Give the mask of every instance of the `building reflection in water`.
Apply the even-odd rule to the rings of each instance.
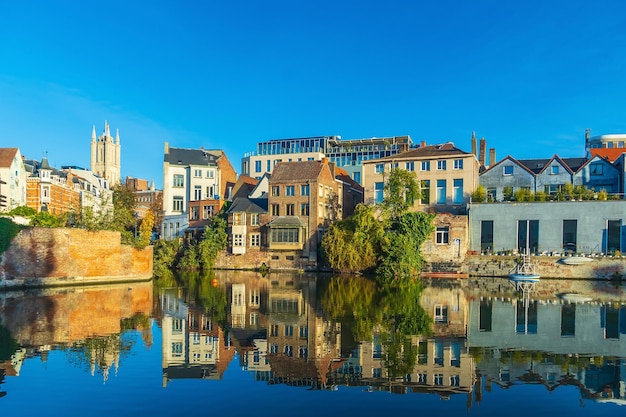
[[[7,292],[0,294],[0,350],[0,375],[18,376],[24,359],[38,357],[45,363],[51,350],[66,350],[72,362],[89,370],[92,375],[101,374],[106,382],[110,369],[117,371],[120,361],[130,350],[133,342],[121,337],[126,330],[140,330],[144,344],[150,347],[152,340],[150,319],[152,310],[153,296],[152,283],[132,283],[134,284],[56,288],[37,290]]]

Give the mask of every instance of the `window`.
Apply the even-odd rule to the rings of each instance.
[[[206,187],[206,191],[205,198],[208,199],[212,199],[215,197],[214,188],[213,186],[208,186]]]
[[[214,170],[207,170],[206,174],[206,178],[210,178],[210,179],[214,178]]]
[[[445,204],[446,202],[446,180],[444,179],[438,179],[436,185],[436,204]]]
[[[176,197],[173,197],[173,211],[183,212],[183,197],[178,196],[174,196]]]
[[[422,180],[420,184],[421,184],[421,204],[430,204],[430,180]]]
[[[203,218],[206,219],[207,219],[213,216],[214,212],[214,209],[212,205],[206,205],[204,206],[203,207]]]
[[[271,196],[276,197],[276,196],[280,196],[280,187],[278,186],[272,186],[271,189]]]
[[[515,168],[511,165],[507,166],[504,166],[503,169],[503,175],[513,175],[513,168]]]
[[[301,196],[309,196],[309,184],[305,184],[307,185],[301,185]]]
[[[557,184],[548,184],[550,185],[545,185],[545,194],[548,195],[553,195],[557,194],[560,190],[562,186],[563,185]]]
[[[286,189],[286,196],[295,196],[295,186],[291,185],[289,185],[285,187]]]
[[[391,164],[391,165],[390,169],[393,170],[394,170],[398,169],[399,165],[396,161],[395,163]]]
[[[251,216],[251,225],[254,226],[258,226],[259,224],[259,214],[257,213],[252,213]]]
[[[272,229],[271,236],[272,242],[277,243],[299,243],[299,229],[295,228],[291,229]]]
[[[260,296],[259,291],[258,289],[254,289],[250,291],[250,300],[249,305],[252,306],[256,306],[256,307],[260,306]]]
[[[437,170],[446,170],[447,161],[445,160],[438,160],[437,163]]]
[[[421,164],[421,171],[430,171],[430,161],[422,161]]]
[[[450,227],[447,226],[443,227],[437,227],[436,230],[436,243],[439,244],[449,244],[449,228]]]
[[[485,251],[490,252],[493,248],[493,220],[481,220],[481,251]]]
[[[273,325],[270,325],[270,336],[273,337],[278,337],[278,334],[279,326],[275,324],[271,324]]]
[[[444,323],[444,324],[448,322],[448,310],[447,306],[441,305],[435,305],[434,310],[434,319],[435,323]]]
[[[551,172],[550,170],[551,175],[555,175],[559,173],[559,167],[557,166],[551,166]]]
[[[294,216],[295,214],[295,205],[293,204],[287,204],[286,207],[286,215],[289,216]]]
[[[262,168],[262,165],[260,159],[259,161],[255,161],[255,172],[260,173]]]
[[[599,163],[595,163],[590,165],[590,175],[594,176],[603,174],[603,165]]]
[[[383,173],[384,171],[384,164],[376,164],[375,167],[375,173]]]
[[[284,348],[284,352],[285,356],[292,357],[293,355],[293,346],[289,345],[286,345]]]
[[[285,336],[288,337],[293,337],[294,332],[294,328],[293,325],[285,325]]]
[[[384,183],[382,182],[376,182],[375,185],[375,203],[382,203],[384,198]]]
[[[203,177],[202,176],[202,170],[200,169],[195,169],[194,172],[194,177],[199,178]]]
[[[299,329],[299,337],[302,338],[308,338],[308,326],[301,326]]]
[[[197,206],[191,206],[190,209],[189,219],[192,220],[198,220],[199,218],[199,207]]]
[[[353,175],[353,180],[358,183],[361,184],[361,172],[354,172]]]
[[[453,204],[462,204],[463,202],[463,179],[454,179],[453,182]]]
[[[258,233],[252,233],[254,234],[250,234],[250,246],[253,247],[259,247],[260,245],[260,234]]]
[[[304,359],[308,358],[308,348],[303,346],[300,346],[299,349],[299,357]]]
[[[414,162],[406,162],[405,167],[406,170],[409,171],[413,172],[414,170]]]
[[[194,200],[196,200],[197,201],[202,199],[202,190],[200,185],[196,185],[195,187],[194,185]]]
[[[300,215],[303,216],[309,216],[309,205],[308,203],[305,203],[301,204],[301,210]]]
[[[271,207],[271,212],[272,216],[278,216],[280,215],[280,211],[279,207],[281,207],[277,204],[272,204]]]
[[[270,172],[271,170],[271,161],[269,160],[267,160],[267,167],[266,171]]]
[[[241,225],[245,225],[245,213],[243,212],[235,212],[237,213],[233,213],[233,225],[237,226]]]
[[[233,234],[233,247],[243,247],[244,245],[244,236],[241,234]]]
[[[463,160],[461,159],[456,159],[455,161],[454,159],[454,164],[453,169],[456,170],[462,170],[463,168]]]
[[[181,174],[174,174],[173,179],[173,187],[177,188],[181,188],[184,187],[184,176]]]
[[[497,190],[496,188],[487,188],[486,192],[487,196],[487,201],[490,202],[496,202]]]

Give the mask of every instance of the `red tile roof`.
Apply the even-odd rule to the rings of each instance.
[[[626,150],[625,148],[591,148],[590,150],[592,157],[596,155],[609,160],[612,163],[620,157]]]
[[[5,168],[9,168],[11,165],[14,158],[18,150],[18,148],[0,148],[0,167]]]

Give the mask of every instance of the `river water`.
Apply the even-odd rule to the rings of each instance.
[[[173,415],[279,415],[286,413],[302,416],[337,415],[388,415],[395,413],[492,416],[565,415],[595,416],[626,412],[626,286],[615,282],[542,280],[535,285],[515,286],[505,279],[428,280],[401,291],[382,291],[366,278],[309,275],[220,271],[202,276],[195,274],[155,282],[19,291],[0,293],[0,409],[3,415],[88,416]]]

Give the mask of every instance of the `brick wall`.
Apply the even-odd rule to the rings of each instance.
[[[139,250],[120,243],[120,233],[109,231],[87,231],[82,229],[64,228],[30,228],[21,231],[14,239],[0,261],[0,287],[40,286],[150,279],[152,275],[153,261],[152,247]]]

